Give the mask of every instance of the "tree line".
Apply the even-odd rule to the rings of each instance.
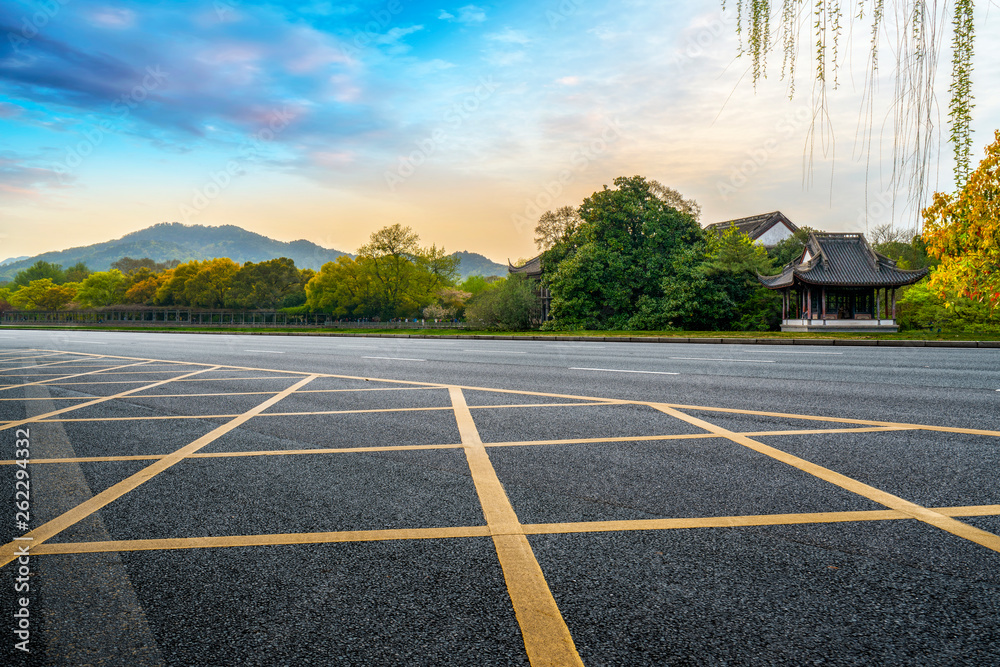
[[[494,290],[505,281],[501,278],[489,279],[473,276],[458,284],[459,258],[434,245],[421,247],[418,236],[409,228],[396,224],[376,231],[353,259],[345,255],[322,266],[320,271],[296,268],[294,261],[284,257],[261,262],[246,262],[242,266],[228,258],[157,263],[148,258],[137,259],[126,257],[113,263],[107,271],[91,272],[83,262],[64,270],[60,265],[40,261],[18,273],[11,282],[0,287],[0,310],[52,310],[122,306],[175,306],[208,309],[279,310],[289,313],[327,313],[336,318],[383,320],[402,318],[455,319],[464,317],[466,307],[478,294]]]
[[[767,250],[733,227],[720,233],[700,227],[698,203],[655,181],[635,176],[618,178],[580,203],[542,214],[535,231],[543,268],[540,284],[517,274],[504,278],[472,277],[458,284],[458,258],[433,245],[424,248],[410,228],[395,224],[376,231],[353,259],[345,255],[315,271],[298,268],[288,257],[240,265],[227,258],[162,263],[124,258],[105,271],[91,273],[83,263],[65,269],[42,261],[19,273],[11,283],[0,287],[0,309],[96,308],[126,304],[210,308],[283,310],[290,313],[326,313],[341,319],[387,320],[397,318],[462,319],[480,328],[574,330],[777,330],[780,319],[780,295],[759,283],[758,275],[772,275],[801,255],[811,229],[807,227]],[[929,277],[902,290],[898,310],[901,327],[1000,332],[1000,130],[982,162],[956,194],[936,194],[933,205],[924,210],[924,234],[907,238],[887,226],[875,229],[871,239],[874,248],[906,269],[930,268]],[[551,295],[549,319],[542,323],[540,293],[543,288]]]

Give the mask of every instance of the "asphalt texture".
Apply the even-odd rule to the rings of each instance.
[[[0,474],[11,517],[0,523],[2,545],[25,533],[14,524],[15,422],[73,408],[30,424],[31,530],[64,516],[105,491],[114,497],[36,546],[70,551],[30,556],[30,654],[14,649],[17,561],[0,568],[3,627],[0,665],[525,665],[532,620],[515,615],[512,582],[520,573],[504,569],[463,444],[461,417],[446,386],[460,386],[488,459],[524,532],[577,653],[585,665],[1000,665],[1000,554],[988,534],[1000,534],[1000,349],[766,346],[259,336],[4,330],[0,332]],[[952,516],[945,528],[886,510],[867,488]],[[137,484],[135,475],[194,442],[201,448]],[[311,374],[319,376],[263,410],[257,407]],[[751,433],[755,449],[726,436]],[[648,403],[681,406],[679,417]],[[961,527],[986,531],[978,544]],[[894,431],[851,420],[892,424]]]

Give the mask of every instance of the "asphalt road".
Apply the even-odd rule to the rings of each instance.
[[[0,459],[13,460],[15,421],[31,428],[32,531],[62,523],[32,547],[30,656],[17,651],[10,631],[0,653],[11,664],[456,664],[556,664],[578,656],[587,665],[766,664],[1000,665],[1000,349],[825,347],[301,337],[0,330]],[[6,619],[18,610],[15,561],[0,569]],[[16,465],[0,469],[13,514]],[[0,538],[5,545],[24,532],[4,521]]]

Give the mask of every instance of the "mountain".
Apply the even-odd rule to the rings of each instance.
[[[83,261],[91,271],[107,271],[113,262],[124,257],[140,258],[147,257],[159,262],[177,259],[184,262],[196,259],[201,260],[219,257],[228,257],[240,264],[248,261],[259,262],[281,257],[293,258],[297,267],[318,269],[325,263],[347,253],[333,249],[327,249],[306,240],[281,242],[233,225],[218,226],[188,225],[175,222],[158,224],[126,235],[119,239],[55,252],[49,252],[3,265],[0,269],[0,281],[12,279],[16,273],[41,260],[67,267]]]
[[[458,256],[460,260],[459,270],[461,282],[473,275],[486,277],[491,276],[506,276],[509,268],[505,265],[495,262],[480,254],[466,251],[453,252],[451,256]]]
[[[112,263],[126,256],[137,259],[148,257],[159,263],[175,259],[183,262],[221,257],[227,257],[240,264],[247,261],[259,262],[281,257],[292,258],[297,267],[319,270],[323,264],[343,255],[354,256],[335,249],[328,249],[306,240],[283,242],[231,225],[216,226],[188,225],[175,222],[158,224],[126,235],[119,239],[60,251],[49,252],[31,257],[16,257],[0,262],[0,282],[9,281],[19,272],[41,260],[67,268],[79,262],[84,262],[91,271],[107,271]],[[460,258],[459,272],[461,281],[472,275],[507,275],[507,267],[476,253],[462,251],[453,253]]]

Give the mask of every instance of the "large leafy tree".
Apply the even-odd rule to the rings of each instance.
[[[38,280],[48,279],[54,284],[61,284],[66,282],[66,274],[61,265],[39,260],[28,268],[21,271],[16,274],[12,282],[16,285],[21,286],[27,286],[32,282]]]
[[[128,279],[120,270],[113,269],[108,271],[92,273],[81,282],[75,299],[85,307],[102,307],[125,302],[125,295],[129,285]]]
[[[246,262],[233,277],[229,292],[229,305],[239,308],[268,309],[298,305],[305,301],[304,283],[309,280],[296,268],[293,259],[283,257],[258,263]]]
[[[940,265],[932,272],[929,287],[942,297],[955,295],[990,304],[995,310],[1000,304],[1000,129],[995,133],[994,142],[986,148],[986,156],[958,193],[954,195],[936,193],[932,205],[924,210],[924,239],[930,256],[940,259]]]
[[[76,287],[72,285],[59,285],[49,278],[42,278],[31,282],[10,295],[10,304],[19,309],[32,310],[36,309],[49,310],[55,310],[62,309],[71,302],[76,294]]]
[[[675,256],[686,247],[703,242],[703,232],[691,212],[682,212],[666,201],[662,186],[639,176],[615,178],[614,189],[605,187],[584,200],[579,209],[581,224],[544,254],[542,261],[552,296],[553,326],[575,328],[622,328],[627,326],[640,300],[661,297],[663,278],[672,274]]]
[[[239,264],[228,258],[214,258],[203,263],[197,272],[185,284],[184,293],[189,305],[210,308],[219,308],[225,305],[232,281],[240,269]]]

